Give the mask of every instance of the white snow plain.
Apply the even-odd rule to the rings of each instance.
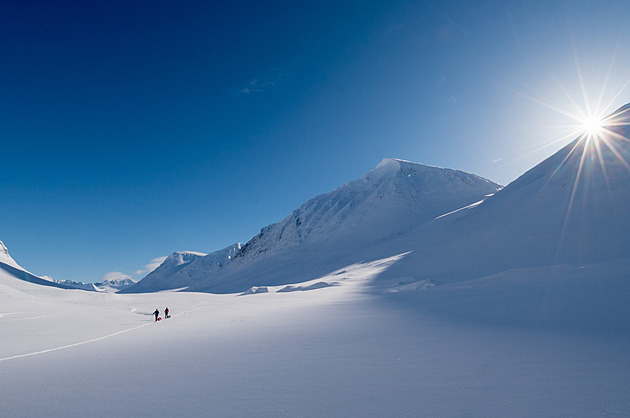
[[[516,270],[468,282],[434,286],[429,282],[383,286],[376,278],[408,256],[402,254],[386,259],[351,265],[299,286],[301,290],[278,292],[287,286],[268,287],[268,292],[245,295],[164,291],[150,294],[113,294],[61,289],[27,283],[0,270],[0,417],[123,416],[320,417],[324,416],[471,417],[630,416],[630,333],[627,327],[630,262],[626,260],[600,265]],[[173,317],[156,323],[151,313],[157,308],[162,312],[167,305]]]

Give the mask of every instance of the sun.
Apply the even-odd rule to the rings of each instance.
[[[599,116],[595,115],[589,115],[581,121],[581,128],[583,132],[592,137],[596,138],[600,137],[604,132],[606,124],[603,118]]]

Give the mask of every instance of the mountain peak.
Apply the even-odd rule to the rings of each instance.
[[[8,249],[1,240],[0,242],[0,262],[11,266],[19,269],[24,270],[17,263],[10,255]]]
[[[208,254],[194,251],[176,251],[167,257],[167,258],[163,264],[173,264],[177,265],[186,264],[198,258],[206,256]]]
[[[9,254],[9,250],[5,244],[1,241],[0,242],[0,257],[11,257]]]
[[[208,255],[205,253],[194,251],[177,251],[170,255],[190,255],[203,256]]]
[[[163,290],[187,287],[198,282],[212,271],[218,270],[228,263],[241,248],[243,244],[237,243],[220,250],[208,254],[194,251],[177,251],[167,257],[163,263],[136,284],[120,291],[120,293],[132,293],[153,292]]]
[[[394,175],[400,172],[409,172],[415,169],[430,167],[425,165],[401,159],[391,158],[384,158],[377,166],[368,172],[368,176],[382,174]]]
[[[630,109],[630,103],[628,103],[622,106],[613,113],[614,114],[618,114],[629,111]]]
[[[4,245],[2,241],[0,241],[0,255],[8,256],[9,255],[7,247]]]
[[[306,202],[281,221],[263,228],[259,234],[248,241],[223,270],[200,270],[202,259],[186,267],[186,272],[203,279],[201,283],[190,288],[195,291],[209,291],[222,292],[243,291],[255,284],[275,285],[291,283],[299,277],[308,277],[334,269],[346,257],[352,257],[359,251],[382,243],[431,221],[436,217],[476,202],[499,190],[500,186],[478,176],[461,171],[424,165],[400,159],[386,158],[361,178],[347,183],[328,193],[316,197]],[[302,259],[301,263],[293,263],[292,259]]]
[[[398,168],[402,166],[402,164],[417,164],[410,161],[405,160],[396,158],[392,158],[386,157],[374,168],[376,169],[388,167],[394,167]]]

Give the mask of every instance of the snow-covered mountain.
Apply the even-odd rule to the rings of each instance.
[[[1,240],[0,243],[0,269],[8,273],[12,277],[32,283],[48,286],[57,287],[67,289],[71,288],[71,287],[34,275],[22,267],[11,257],[7,248]]]
[[[607,118],[607,130],[601,137],[581,136],[501,190],[495,184],[465,173],[420,165],[398,160],[386,159],[363,178],[306,203],[283,221],[265,228],[245,245],[229,265],[191,290],[218,292],[243,291],[252,286],[273,285],[301,282],[349,263],[408,253],[402,260],[383,273],[381,283],[410,283],[432,280],[442,283],[473,279],[513,269],[551,266],[596,264],[630,256],[630,218],[626,215],[630,202],[630,127],[630,104],[619,109]],[[479,202],[487,194],[494,194]]]
[[[55,283],[71,288],[89,291],[96,291],[95,284],[97,283],[91,283],[79,282],[71,280],[63,280],[65,279],[60,280],[51,278],[47,276],[43,278]]]
[[[432,187],[422,188],[408,206],[400,195],[405,177],[395,170],[378,185],[365,176],[365,193],[354,194],[345,204],[328,206],[337,191],[313,199],[280,223],[267,227],[246,246],[234,245],[223,268],[202,254],[176,253],[162,266],[164,281],[178,275],[202,278],[210,271],[203,264],[217,268],[202,285],[213,291],[250,288],[239,296],[175,292],[115,296],[94,292],[73,292],[29,284],[0,269],[0,321],[4,335],[0,347],[2,410],[6,416],[40,415],[105,416],[126,411],[127,415],[236,415],[331,416],[343,411],[354,416],[569,416],[628,415],[630,289],[630,221],[626,214],[630,201],[630,142],[624,108],[611,126],[611,134],[599,141],[581,137],[492,196],[461,208],[433,208],[431,216],[422,211],[431,204],[419,204]],[[156,398],[154,387],[145,382],[166,381],[177,393]],[[92,395],[103,387],[114,388],[109,396],[121,401],[94,403]],[[151,311],[169,306],[173,319],[154,323]],[[409,226],[396,217],[382,215],[386,207],[394,215],[412,215]],[[41,387],[41,382],[56,382],[33,398],[31,389]],[[16,264],[1,263],[1,268],[27,273]],[[370,191],[372,187],[387,191],[380,200]],[[264,285],[303,282],[296,286],[268,287]],[[2,244],[0,258],[13,261]],[[317,214],[331,226],[312,221]],[[208,390],[208,375],[215,388],[227,390]],[[244,401],[243,393],[261,394]],[[456,183],[463,174],[457,172],[451,177]],[[382,188],[390,180],[399,187]],[[147,347],[159,347],[147,355]]]
[[[189,289],[194,291],[227,292],[244,291],[254,285],[271,285],[295,283],[308,280],[335,269],[348,262],[355,262],[360,251],[396,237],[422,225],[441,215],[478,201],[500,190],[501,186],[478,176],[461,171],[429,166],[396,159],[386,158],[363,177],[346,184],[331,192],[311,199],[279,223],[265,227],[241,249],[225,267],[211,274],[203,270],[192,271],[193,265],[182,270],[182,274],[198,277],[199,284]]]
[[[121,290],[121,293],[135,293],[150,292],[168,289],[173,289],[187,286],[187,284],[182,284],[182,279],[173,277],[184,267],[197,259],[206,256],[206,254],[192,251],[178,251],[169,256],[154,270],[133,286]]]
[[[6,265],[13,267],[17,269],[24,270],[21,266],[19,266],[15,260],[10,256],[8,249],[1,240],[0,242],[0,263],[4,263]]]
[[[332,192],[311,199],[279,223],[265,227],[236,255],[236,259],[255,259],[261,254],[279,253],[304,243],[329,245],[333,242],[354,248],[371,244],[405,232],[447,212],[477,201],[499,190],[501,186],[478,176],[460,171],[429,166],[396,159],[386,158],[362,178],[344,185]]]
[[[125,289],[136,284],[137,282],[129,278],[122,278],[118,279],[112,279],[104,280],[98,283],[93,283],[97,291],[108,292],[117,292],[121,290]]]
[[[72,288],[90,291],[105,292],[111,293],[120,291],[137,283],[128,277],[124,279],[110,279],[100,282],[92,283],[78,282],[70,280],[61,280],[49,279],[54,282]]]
[[[443,282],[467,280],[512,269],[564,265],[576,265],[581,266],[630,257],[630,218],[627,213],[630,206],[630,150],[630,105],[625,105],[608,118],[608,132],[600,139],[581,136],[479,205],[442,217],[403,237],[388,249],[382,248],[378,251],[413,251],[407,257],[388,271],[383,277],[405,281],[433,279]]]
[[[198,252],[186,251],[175,252],[165,259],[164,262],[135,285],[122,290],[120,293],[132,293],[151,292],[170,289],[184,288],[199,283],[203,278],[208,276],[221,269],[224,265],[228,263],[241,248],[241,243],[237,243],[215,252],[208,254]]]
[[[630,257],[630,217],[625,213],[630,205],[630,127],[630,105],[626,105],[609,117],[606,134],[601,137],[581,136],[504,188],[473,174],[387,158],[361,178],[346,184],[331,192],[309,200],[280,222],[268,226],[244,245],[236,244],[212,253],[178,252],[168,257],[163,264],[138,283],[125,289],[123,293],[151,292],[170,289],[223,293],[245,291],[254,286],[270,286],[299,283],[313,279],[353,263],[379,259],[405,253],[404,257],[380,276],[381,282],[412,288],[424,281],[444,283],[475,279],[511,270],[563,265],[580,266]],[[16,265],[2,245],[0,252],[3,268]]]
[[[136,283],[130,279],[121,279],[107,280],[97,283],[90,283],[78,282],[70,280],[58,280],[45,276],[36,276],[29,272],[18,264],[10,255],[6,246],[0,240],[0,269],[9,273],[12,277],[32,283],[61,288],[66,289],[77,289],[89,291],[108,292],[117,292]]]

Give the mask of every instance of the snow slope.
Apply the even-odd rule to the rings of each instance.
[[[269,287],[268,292],[248,295],[169,292],[142,294],[117,294],[55,289],[17,280],[0,270],[0,331],[4,337],[0,346],[0,416],[129,416],[313,417],[332,416],[358,417],[379,416],[484,417],[629,416],[630,406],[627,390],[630,379],[630,332],[627,326],[630,265],[595,266],[575,278],[571,269],[557,269],[551,282],[535,271],[521,270],[460,285],[429,286],[417,292],[391,292],[391,286],[374,289],[375,278],[398,264],[404,255],[364,263],[357,263],[295,287],[293,292],[280,292],[285,286]],[[173,318],[155,323],[150,312],[169,306]],[[609,323],[608,328],[593,333],[594,325]]]
[[[40,277],[32,274],[20,266],[10,255],[6,246],[0,240],[0,270],[3,270],[12,276],[18,279],[33,283],[65,289],[78,289],[91,291],[116,292],[133,284],[133,280],[127,279],[105,280],[99,283],[89,283],[77,282],[69,280],[56,280],[46,276]]]
[[[379,257],[388,252],[412,251],[408,257],[387,273],[387,281],[403,277],[407,281],[433,279],[443,282],[468,280],[512,269],[561,265],[577,265],[598,263],[630,257],[630,218],[627,213],[630,203],[630,141],[624,138],[630,136],[629,118],[625,107],[614,113],[615,125],[610,127],[613,132],[601,141],[589,141],[584,138],[577,139],[523,175],[499,192],[478,205],[440,218],[413,231],[385,248],[374,249],[371,257]]]
[[[10,255],[8,249],[1,240],[0,243],[0,263],[19,269],[23,270],[22,267],[18,265],[15,261]]]
[[[282,221],[264,228],[242,248],[226,266],[211,276],[202,270],[191,274],[206,279],[190,289],[212,292],[235,292],[244,291],[252,286],[275,285],[294,283],[311,279],[343,265],[360,260],[357,256],[361,250],[395,237],[421,225],[440,215],[477,201],[499,190],[500,186],[473,174],[387,158],[363,177],[342,186],[332,192],[311,199]],[[187,274],[193,265],[181,271]]]
[[[36,276],[21,267],[10,255],[7,247],[0,240],[0,271],[6,273],[12,277],[21,280],[42,285],[62,288],[67,289],[71,287],[59,283]]]
[[[123,293],[137,293],[155,291],[178,288],[187,286],[181,278],[170,278],[179,272],[183,267],[197,259],[207,254],[190,251],[180,251],[174,253],[169,256],[154,270],[134,285],[120,291]]]
[[[176,252],[167,257],[162,264],[135,285],[121,291],[121,293],[133,293],[152,292],[170,289],[181,289],[198,283],[208,276],[219,270],[233,258],[235,254],[239,251],[242,245],[241,243],[237,243],[218,251],[207,254],[192,251]]]
[[[460,171],[428,166],[401,160],[386,158],[362,178],[346,184],[330,193],[311,199],[279,223],[265,227],[258,236],[248,242],[236,258],[253,259],[262,254],[278,253],[303,243],[315,244],[337,242],[357,247],[403,233],[442,214],[476,201],[499,190],[500,186],[478,176]]]

